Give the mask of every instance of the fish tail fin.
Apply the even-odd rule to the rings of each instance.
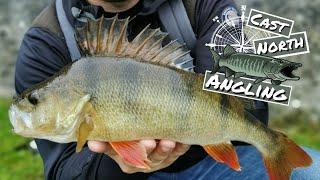
[[[262,153],[265,165],[270,178],[268,179],[273,180],[288,180],[290,177],[291,173],[294,168],[311,166],[310,165],[312,164],[312,160],[310,157],[304,150],[291,140],[285,135],[283,133],[275,131],[278,137],[278,140],[275,148],[271,148],[269,149],[269,153]]]
[[[211,73],[214,74],[220,69],[219,63],[221,58],[219,54],[212,49],[210,49],[210,50],[212,54],[212,56],[214,63],[213,69]]]

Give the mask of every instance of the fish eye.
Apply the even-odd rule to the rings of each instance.
[[[29,102],[33,105],[37,105],[39,101],[39,96],[37,92],[33,92],[29,94],[27,98]]]

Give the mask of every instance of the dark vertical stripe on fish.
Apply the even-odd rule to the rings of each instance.
[[[247,57],[245,60],[245,70],[248,71],[249,67],[249,62]]]
[[[261,72],[261,69],[263,65],[263,61],[261,60],[260,59],[258,66],[257,70],[258,68],[258,72]]]
[[[240,59],[237,59],[237,64],[236,65],[237,67],[241,67],[241,63]]]
[[[241,60],[241,64],[240,68],[244,70],[245,70],[245,65],[246,59],[242,59],[244,60]]]
[[[131,63],[123,63],[122,67],[124,68],[118,73],[121,73],[124,79],[124,83],[125,82],[128,84],[126,85],[121,85],[119,89],[119,95],[121,94],[123,96],[120,96],[119,97],[122,102],[122,108],[125,113],[136,114],[132,111],[134,111],[136,105],[137,100],[140,98],[141,94],[138,92],[134,90],[135,86],[141,86],[141,83],[139,82],[139,78],[137,78],[138,71],[137,70],[135,66]]]
[[[258,71],[258,69],[259,61],[256,60],[254,64],[254,69],[257,73]]]
[[[248,72],[250,72],[254,71],[254,63],[257,61],[255,60],[251,60],[250,67],[250,71]]]
[[[91,72],[97,70],[97,64],[99,64],[94,61],[97,61],[91,58],[87,58],[89,59],[85,59],[84,61],[88,61],[85,66],[81,66],[83,67],[83,73],[80,73],[77,75],[82,76],[83,76],[84,81],[81,81],[85,83],[84,86],[85,88],[89,87],[93,89],[96,89],[98,85],[99,80],[95,79],[91,79],[93,78],[88,74],[90,73],[84,73],[87,72]],[[91,94],[92,97],[98,96],[97,95],[97,94]],[[78,77],[76,77],[80,79],[82,78]],[[94,99],[94,98],[91,99],[95,100]],[[85,89],[84,91],[86,91]]]
[[[223,117],[227,117],[228,115],[228,109],[229,109],[231,104],[230,104],[228,96],[229,95],[221,94],[220,102],[222,109],[221,107],[220,112],[222,116]]]
[[[187,124],[192,124],[191,120],[189,117],[190,112],[192,112],[192,108],[193,108],[191,103],[193,102],[193,97],[194,97],[196,92],[196,88],[198,88],[196,81],[196,77],[198,76],[190,76],[186,74],[182,74],[178,79],[172,77],[174,77],[175,76],[170,76],[171,78],[171,82],[173,83],[171,88],[172,93],[179,94],[175,91],[178,90],[174,87],[177,87],[174,83],[178,83],[177,80],[181,80],[182,82],[179,83],[185,83],[186,91],[185,90],[186,95],[184,96],[176,97],[179,98],[183,98],[183,102],[181,103],[185,103],[185,106],[183,106],[188,108],[186,109],[180,109],[179,114],[183,117],[184,121],[190,121],[190,123],[188,122],[175,123],[176,125],[176,130],[181,130],[185,128],[190,128],[188,127],[189,125]],[[185,86],[180,86],[183,87]]]

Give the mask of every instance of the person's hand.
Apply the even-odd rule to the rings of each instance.
[[[139,172],[146,172],[144,173],[156,171],[167,167],[173,163],[180,156],[184,154],[188,150],[190,146],[172,141],[168,140],[161,140],[157,143],[156,140],[141,140],[140,142],[145,148],[148,155],[148,159],[152,162],[148,163],[151,169],[142,169],[134,167],[123,160],[112,148],[110,144],[106,142],[92,141],[88,141],[88,146],[91,151],[99,153],[105,153],[114,160],[115,160],[120,167],[122,171],[129,174]]]

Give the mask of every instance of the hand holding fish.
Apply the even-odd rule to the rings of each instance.
[[[190,146],[176,142],[168,140],[161,140],[157,142],[156,140],[142,140],[138,142],[144,146],[148,155],[150,169],[143,169],[135,167],[125,162],[112,148],[109,143],[96,141],[88,141],[88,145],[90,150],[94,152],[101,153],[105,153],[114,160],[115,160],[120,167],[122,171],[129,174],[139,172],[153,172],[165,168],[169,166],[179,158],[179,157],[187,152]]]

